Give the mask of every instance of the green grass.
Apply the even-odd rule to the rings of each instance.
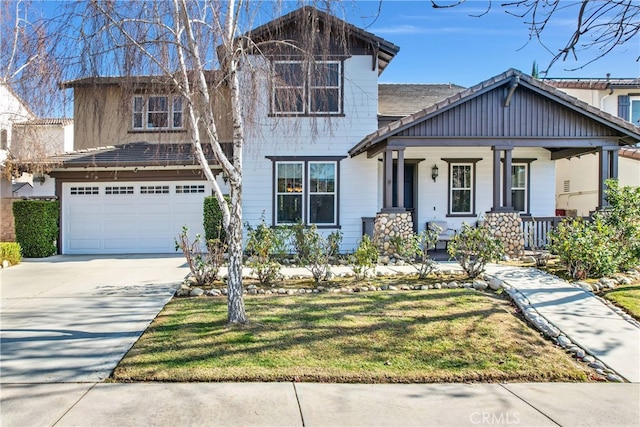
[[[638,320],[640,320],[640,283],[635,283],[630,285],[623,285],[611,290],[603,292],[601,296],[626,310],[633,317]]]
[[[113,379],[117,381],[255,381],[388,382],[536,381],[584,381],[589,378],[585,369],[514,315],[514,309],[508,302],[495,295],[462,289],[293,296],[246,296],[246,308],[251,320],[247,326],[226,326],[226,300],[222,298],[177,298],[169,303],[114,371]]]

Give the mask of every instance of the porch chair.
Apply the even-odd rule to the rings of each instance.
[[[455,236],[456,232],[454,229],[449,228],[449,224],[445,221],[439,220],[435,220],[433,221],[428,221],[426,225],[428,229],[433,230],[439,230],[438,235],[438,239],[435,245],[434,249],[437,250],[437,245],[440,241],[445,243],[445,250],[449,249],[448,248],[448,242]]]

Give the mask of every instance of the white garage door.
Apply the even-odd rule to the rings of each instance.
[[[180,182],[124,182],[92,183],[64,183],[62,190],[64,194],[62,201],[62,253],[67,254],[118,254],[141,253],[175,253],[175,240],[184,225],[188,226],[192,237],[197,233],[204,235],[203,226],[203,198],[211,193],[210,184],[202,181],[182,181]]]

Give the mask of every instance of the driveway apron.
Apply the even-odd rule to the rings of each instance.
[[[108,378],[113,369],[171,297],[188,271],[182,257],[176,256],[132,255],[128,256],[59,256],[38,260],[27,260],[19,265],[3,270],[0,274],[0,383],[98,382]]]

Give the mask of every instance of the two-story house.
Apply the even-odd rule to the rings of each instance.
[[[557,88],[570,95],[604,111],[628,121],[636,126],[640,126],[640,78],[612,78],[608,76],[604,78],[551,78],[542,80],[548,84]],[[584,216],[595,210],[600,206],[597,198],[598,190],[598,183],[597,179],[598,161],[595,151],[566,159],[557,162],[557,169],[556,192],[557,196],[556,205],[559,213]],[[640,147],[627,147],[619,151],[618,177],[621,185],[636,187],[640,186]]]
[[[381,243],[399,233],[423,230],[429,220],[444,220],[453,228],[482,219],[501,233],[512,255],[522,251],[521,214],[553,216],[555,208],[555,163],[560,159],[596,150],[600,162],[600,182],[616,174],[618,146],[640,142],[640,132],[630,123],[606,113],[518,71],[512,69],[467,89],[456,87],[403,86],[390,96],[377,80],[400,49],[392,43],[330,15],[301,8],[251,31],[251,37],[262,50],[250,53],[243,71],[263,77],[243,86],[242,96],[253,99],[243,158],[243,221],[255,225],[263,218],[271,225],[290,224],[299,220],[328,232],[339,229],[343,234],[343,252],[356,248],[368,220]],[[202,198],[211,193],[210,183],[204,180],[187,140],[181,98],[167,91],[158,77],[141,77],[133,81],[122,78],[90,78],[64,84],[75,91],[75,142],[80,151],[59,158],[60,166],[51,172],[61,204],[61,252],[70,253],[173,252],[175,238],[184,224],[202,233]],[[289,48],[306,35],[299,30],[302,22],[314,18],[318,37],[329,42],[330,49],[314,53],[312,61]],[[411,102],[426,92],[433,94],[426,109]],[[265,42],[276,37],[287,41],[267,50]],[[222,129],[223,141],[230,141],[230,129]],[[216,100],[224,114],[225,97]],[[338,41],[336,28],[346,32]],[[218,173],[217,180],[224,187],[224,177]]]

